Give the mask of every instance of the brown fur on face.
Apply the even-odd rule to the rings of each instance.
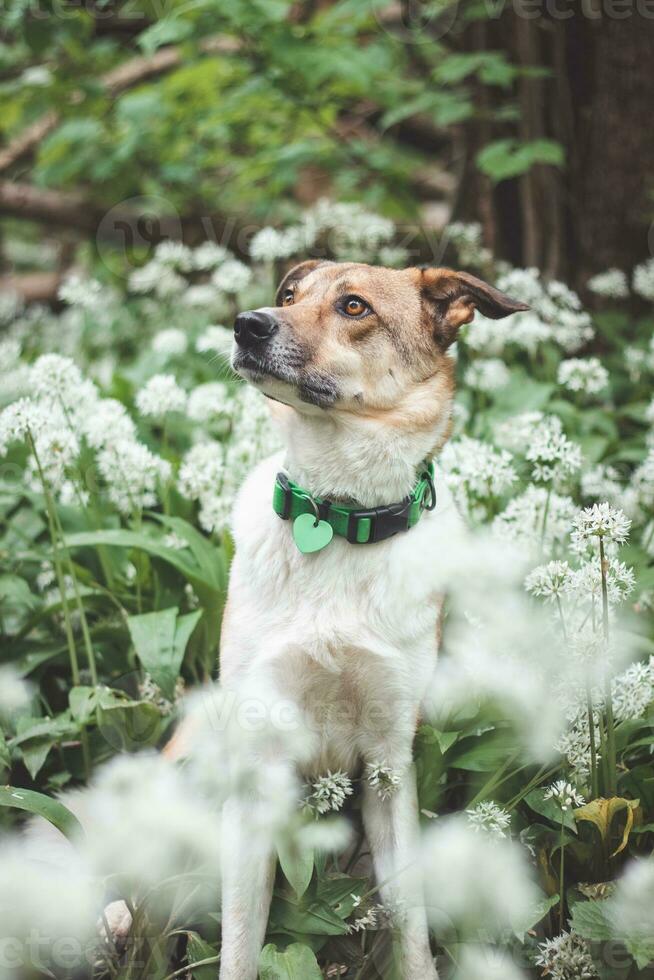
[[[410,414],[414,424],[432,424],[436,408],[452,397],[454,365],[447,352],[461,325],[472,320],[476,309],[495,319],[528,308],[471,275],[443,268],[397,270],[358,263],[338,263],[309,260],[290,270],[280,284],[275,307],[264,310],[279,324],[277,332],[259,353],[256,367],[235,349],[234,367],[269,395],[302,410],[329,410],[373,417],[383,416],[391,423],[403,424]],[[357,297],[367,305],[363,315],[347,316],[347,297]]]

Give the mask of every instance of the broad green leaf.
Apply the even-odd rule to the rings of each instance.
[[[215,593],[219,591],[215,584],[215,577],[204,572],[193,558],[183,551],[178,550],[165,546],[160,538],[150,537],[142,532],[114,529],[92,532],[83,532],[66,536],[66,545],[72,549],[80,547],[97,547],[101,545],[141,550],[168,563],[174,567],[195,587],[204,587]]]
[[[44,818],[54,825],[71,841],[79,840],[83,835],[83,830],[76,816],[60,801],[34,791],[21,789],[9,786],[2,786],[0,790],[0,805],[19,809]]]
[[[573,930],[586,939],[598,941],[604,941],[612,938],[612,930],[606,914],[610,907],[605,901],[590,900],[582,902],[576,902],[571,908],[571,925]]]
[[[90,718],[96,705],[96,692],[94,688],[83,686],[72,687],[69,693],[69,704],[72,717],[80,724],[85,724]]]
[[[314,855],[312,849],[302,849],[296,846],[294,842],[283,837],[278,841],[277,849],[280,865],[287,880],[294,890],[298,899],[304,895],[311,881],[314,865]]]
[[[51,750],[56,743],[56,740],[50,737],[41,737],[27,740],[20,745],[19,751],[25,765],[32,779],[36,779],[36,777],[42,768]]]
[[[217,590],[225,590],[227,582],[227,570],[224,549],[213,544],[194,527],[182,518],[157,514],[151,515],[188,543],[189,548],[208,582]]]
[[[545,896],[533,908],[525,909],[518,922],[516,919],[512,923],[513,931],[520,942],[523,942],[527,933],[537,925],[545,916],[559,901],[559,894],[554,894],[550,896]]]
[[[347,927],[341,917],[324,901],[301,902],[295,902],[280,896],[276,896],[271,907],[271,927],[298,934],[308,934],[328,936],[333,935],[343,935],[347,933]]]
[[[144,701],[117,703],[113,700],[105,700],[99,695],[98,726],[102,737],[117,751],[135,751],[158,744],[165,722],[156,706],[150,702]]]
[[[202,610],[198,610],[178,618],[178,607],[172,607],[167,609],[135,616],[128,617],[127,622],[130,635],[140,661],[167,698],[173,700],[175,685],[178,678],[186,647],[191,634],[202,614]]]
[[[298,943],[293,943],[283,951],[279,951],[274,944],[268,944],[261,952],[259,962],[259,980],[322,980],[322,975],[314,953],[308,946]]]

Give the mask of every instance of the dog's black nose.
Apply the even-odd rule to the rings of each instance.
[[[236,317],[234,325],[234,336],[239,345],[243,347],[252,347],[267,340],[278,330],[278,323],[272,315],[261,311],[245,311]]]

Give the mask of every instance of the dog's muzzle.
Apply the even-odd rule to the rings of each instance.
[[[266,343],[278,331],[279,325],[276,319],[269,313],[255,310],[241,313],[236,317],[234,325],[234,336],[237,343],[241,348],[251,349]]]

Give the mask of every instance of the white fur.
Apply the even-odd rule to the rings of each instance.
[[[303,556],[293,541],[291,524],[273,512],[271,501],[275,474],[281,469],[312,493],[358,500],[366,507],[400,500],[412,487],[420,461],[443,436],[437,429],[417,435],[390,431],[377,421],[283,410],[288,452],[264,461],[248,478],[237,500],[233,522],[236,551],[230,578],[228,608],[221,646],[221,682],[230,688],[255,678],[281,699],[296,703],[317,735],[317,748],[307,768],[312,775],[341,768],[357,775],[366,763],[387,765],[404,773],[398,790],[385,801],[368,785],[363,792],[363,818],[383,899],[402,898],[408,911],[400,929],[400,960],[403,980],[434,980],[436,973],[431,956],[422,896],[405,873],[418,829],[416,794],[411,766],[412,742],[423,698],[436,665],[438,623],[442,604],[433,569],[459,527],[459,517],[443,480],[436,474],[437,506],[412,529],[380,543],[354,546],[336,535],[325,551]],[[251,863],[247,842],[233,846],[240,820],[236,803],[225,814],[232,834],[223,869],[223,940],[220,980],[256,980],[259,950],[264,937],[274,869],[272,859]]]

